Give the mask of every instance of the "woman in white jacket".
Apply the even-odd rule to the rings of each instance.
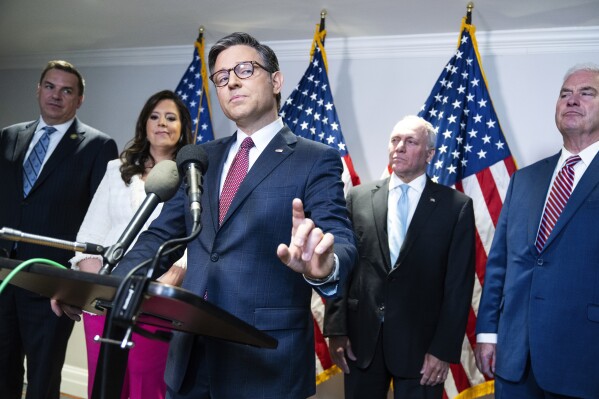
[[[191,118],[185,105],[172,91],[164,90],[153,95],[147,100],[138,118],[134,137],[128,144],[118,160],[109,161],[106,173],[94,196],[76,239],[82,242],[93,242],[105,246],[110,246],[116,242],[145,198],[144,182],[149,172],[155,164],[166,159],[174,160],[179,149],[191,141]],[[161,399],[165,397],[164,372],[169,343],[153,340],[134,334],[133,339],[136,344],[129,354],[127,368],[121,398],[142,399]],[[88,393],[91,397],[100,347],[99,343],[94,342],[94,336],[102,334],[105,317],[84,313],[83,317],[86,339],[88,363]],[[73,267],[86,272],[97,273],[103,265],[102,256],[78,253],[71,261]],[[159,280],[165,284],[180,285],[185,274],[186,257],[184,254]],[[160,212],[162,205],[160,203],[145,225],[144,230]]]

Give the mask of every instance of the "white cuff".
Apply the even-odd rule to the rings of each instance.
[[[82,260],[96,258],[94,259],[99,259],[102,264],[103,262],[103,258],[101,255],[97,255],[78,252],[76,252],[75,256],[69,260],[69,261],[71,265],[71,270],[80,270],[78,263],[82,261]]]
[[[497,334],[495,333],[481,333],[476,335],[476,339],[477,343],[487,343],[496,344],[497,342]]]

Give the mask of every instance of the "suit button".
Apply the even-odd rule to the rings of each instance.
[[[544,262],[542,258],[538,258],[540,259],[537,259],[537,265],[542,266]]]
[[[385,307],[384,304],[380,306],[379,305],[379,310],[380,312],[384,312],[385,311]]]
[[[217,262],[219,259],[219,255],[216,253],[212,253],[210,257],[211,261],[213,262]]]

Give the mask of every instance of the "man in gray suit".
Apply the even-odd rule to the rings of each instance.
[[[89,204],[105,172],[108,161],[117,157],[117,144],[105,134],[79,121],[75,113],[84,101],[84,80],[74,66],[64,61],[50,61],[42,72],[37,90],[37,96],[41,115],[37,120],[13,125],[0,130],[0,227],[8,227],[31,233],[70,241],[74,241]],[[67,317],[58,318],[51,312],[49,299],[10,285],[0,297],[0,396],[9,399],[22,398],[24,357],[27,357],[27,399],[59,398],[60,377],[67,344],[74,323]],[[0,240],[0,252],[15,259],[46,258],[67,266],[72,251]]]
[[[478,368],[489,377],[495,377],[495,393],[497,399],[540,398],[599,398],[599,203],[599,65],[574,66],[565,76],[556,105],[555,122],[564,140],[561,152],[518,171],[512,176],[490,250],[476,328],[478,344],[475,351]]]
[[[388,147],[390,164],[393,172],[389,178],[352,188],[348,196],[348,208],[358,244],[359,262],[351,274],[348,290],[338,299],[327,301],[323,333],[330,338],[330,352],[333,360],[345,373],[345,397],[353,399],[386,399],[391,379],[394,386],[394,397],[398,399],[440,399],[450,363],[459,362],[474,281],[474,217],[472,200],[454,189],[432,182],[426,175],[426,169],[433,156],[436,135],[433,126],[422,118],[410,115],[398,122],[391,133]]]

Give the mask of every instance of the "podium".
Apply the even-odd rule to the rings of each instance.
[[[151,282],[141,306],[137,323],[144,324],[216,338],[262,348],[277,348],[277,341],[273,338],[200,297],[184,289],[157,282]],[[96,309],[95,304],[98,299],[108,303],[112,301],[122,278],[109,275],[101,275],[59,268],[37,263],[26,267],[11,280],[11,284],[62,302],[78,306],[91,313],[104,314],[102,310]],[[0,258],[0,281],[22,262],[5,258]]]
[[[139,311],[135,324],[140,325],[148,325],[210,337],[261,348],[276,348],[278,344],[277,340],[227,312],[184,289],[157,282],[150,282]],[[105,314],[104,310],[95,307],[98,300],[107,303],[111,303],[123,278],[114,276],[95,274],[59,268],[43,264],[35,263],[24,268],[11,279],[10,284],[23,288],[49,298],[80,307],[86,311],[97,314]],[[9,273],[22,262],[0,257],[0,280],[4,280]]]

